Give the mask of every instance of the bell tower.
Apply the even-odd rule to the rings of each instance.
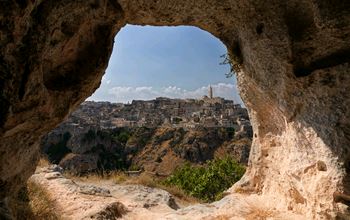
[[[213,90],[210,84],[209,87],[209,98],[212,99],[213,97]]]

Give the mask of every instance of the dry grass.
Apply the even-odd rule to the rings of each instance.
[[[60,220],[55,210],[55,204],[50,198],[48,194],[45,189],[34,183],[29,181],[27,184],[27,186],[22,189],[15,200],[11,201],[11,208],[17,219],[45,220]]]
[[[166,186],[162,185],[158,188],[160,188],[168,192],[181,201],[179,202],[183,202],[187,205],[188,204],[205,203],[203,201],[198,198],[196,198],[187,194],[181,189],[176,186]]]
[[[99,173],[91,173],[79,176],[76,175],[67,171],[64,171],[63,175],[68,179],[70,179],[84,182],[97,183],[103,180],[113,180],[113,182],[118,183],[123,183],[126,179],[127,176],[121,171],[115,171]],[[114,180],[117,180],[119,177],[119,182]],[[125,176],[125,180],[124,178]]]
[[[265,210],[258,209],[254,210],[250,210],[252,211],[245,216],[247,220],[266,220],[275,216],[274,212],[273,212],[270,210]]]
[[[122,184],[126,182],[130,177],[123,172],[116,172],[111,176],[111,180],[112,179],[114,183],[118,184]]]
[[[107,173],[101,174],[92,173],[87,175],[81,176],[76,176],[72,174],[68,173],[64,173],[64,176],[70,179],[84,182],[97,183],[103,180],[109,180],[116,184],[135,185],[141,185],[154,188],[159,188],[164,190],[168,192],[173,195],[176,199],[184,204],[191,204],[200,203],[204,202],[199,199],[186,194],[183,190],[175,186],[168,186],[161,183],[163,179],[158,177],[154,177],[151,175],[144,173],[138,176],[129,176],[121,171],[115,171]]]
[[[73,180],[98,184],[101,180],[108,180],[113,182],[117,184],[132,185],[141,185],[149,187],[162,189],[168,192],[174,196],[176,200],[180,202],[185,205],[193,204],[198,203],[204,202],[199,199],[186,194],[183,190],[175,186],[168,186],[161,183],[164,178],[154,177],[152,175],[144,173],[138,176],[129,176],[121,171],[114,171],[110,172],[101,174],[91,173],[87,175],[81,176],[77,176],[67,172],[63,173],[65,177]]]
[[[55,211],[55,205],[51,198],[49,196],[46,190],[41,187],[38,185],[32,182],[28,182],[27,187],[30,201],[29,203],[32,210],[36,219],[40,219],[57,220],[59,219],[56,212]]]
[[[60,220],[55,210],[55,205],[46,190],[39,185],[31,181],[28,181],[26,186],[24,187],[18,192],[16,197],[12,198],[9,202],[9,206],[12,211],[12,213],[16,219],[44,220]],[[45,156],[41,156],[39,161],[37,167],[46,167],[50,165],[49,160]]]
[[[127,176],[126,174],[122,173],[115,173],[112,178],[115,183],[120,184],[134,184],[146,186],[156,188],[162,189],[168,192],[174,196],[174,197],[187,204],[191,204],[203,202],[201,200],[194,197],[188,195],[181,189],[175,186],[169,186],[162,184],[162,179],[160,178],[153,177],[150,175],[143,173],[141,175],[132,177],[133,176]]]
[[[41,155],[40,158],[39,163],[38,161],[37,167],[41,167],[39,168],[45,167],[49,167],[47,166],[51,165],[48,159],[45,155]]]
[[[267,205],[268,202],[260,198],[256,197],[247,198],[236,200],[234,206],[224,214],[220,214],[220,215],[203,218],[203,220],[225,220],[236,219],[255,220],[259,220],[282,219],[292,219],[285,216],[280,217],[280,213]],[[300,219],[298,218],[291,218],[294,219]],[[302,219],[304,218],[299,218]]]
[[[213,217],[209,217],[202,219],[205,220],[215,220],[213,219],[218,220],[231,220],[232,218],[232,216],[224,215],[220,215]]]
[[[249,198],[244,202],[244,206],[240,209],[239,208],[241,216],[244,216],[245,219],[250,220],[265,220],[273,218],[277,216],[278,215],[277,211],[273,209],[269,204],[268,206],[268,202],[261,198],[259,199],[255,198]]]
[[[146,186],[151,187],[156,187],[159,185],[158,180],[157,180],[149,175],[142,173],[141,175],[137,176],[126,176],[126,179],[122,182],[120,183],[127,184],[137,184]],[[123,179],[125,178],[125,176],[120,177]],[[119,176],[118,178],[120,178]]]

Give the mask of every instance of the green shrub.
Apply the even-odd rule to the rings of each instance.
[[[165,185],[173,185],[177,186],[183,190],[190,195],[198,198],[208,202],[220,199],[222,196],[223,191],[227,189],[240,179],[243,175],[245,171],[245,167],[236,162],[235,160],[230,157],[227,157],[222,159],[216,159],[208,162],[205,167],[200,167],[187,164],[178,169],[170,176],[165,180]]]
[[[130,165],[130,167],[128,169],[128,171],[139,171],[141,169],[138,165],[134,164]]]
[[[182,120],[182,118],[176,117],[173,118],[173,123],[175,124],[179,124]]]
[[[130,133],[126,132],[127,131],[122,131],[116,138],[118,141],[124,144],[127,142],[130,137]]]
[[[149,141],[152,137],[154,133],[155,129],[151,128],[143,127],[133,129],[130,133],[130,136],[127,142],[128,145],[135,145],[139,147],[140,148],[144,147]]]
[[[233,139],[231,138],[233,138],[235,133],[235,129],[232,127],[227,127],[226,130],[228,134],[229,138]]]

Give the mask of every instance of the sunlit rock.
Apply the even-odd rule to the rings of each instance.
[[[38,156],[38,141],[41,136],[52,129],[60,122],[99,86],[111,52],[113,39],[118,30],[126,24],[155,25],[193,25],[208,31],[221,40],[228,48],[235,68],[242,98],[248,108],[254,131],[254,137],[248,170],[243,179],[230,190],[237,197],[262,195],[265,209],[272,207],[282,212],[287,211],[303,215],[307,219],[334,218],[338,215],[349,219],[349,213],[346,209],[349,201],[333,197],[334,192],[346,199],[350,193],[349,175],[350,169],[350,106],[350,45],[350,2],[341,0],[329,1],[293,0],[283,1],[275,0],[265,1],[261,0],[191,1],[169,0],[148,1],[144,0],[68,1],[39,0],[35,1],[1,1],[0,6],[0,43],[1,47],[0,62],[0,135],[0,179],[1,215],[7,215],[4,208],[9,200],[34,171]],[[220,216],[212,210],[201,213],[207,216]],[[223,210],[233,210],[235,205],[228,203]],[[200,213],[193,211],[192,216]]]

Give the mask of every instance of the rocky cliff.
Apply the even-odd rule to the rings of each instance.
[[[308,219],[349,218],[350,170],[350,120],[350,68],[349,64],[350,18],[350,2],[342,0],[288,0],[284,1],[274,0],[218,0],[208,1],[158,0],[152,1],[140,0],[70,1],[39,0],[31,1],[0,1],[0,104],[1,108],[0,129],[0,207],[2,218],[9,217],[8,202],[34,171],[38,157],[40,137],[58,124],[99,86],[111,52],[113,39],[120,28],[127,24],[152,25],[193,25],[209,32],[220,39],[228,48],[235,68],[242,98],[249,112],[254,132],[254,137],[247,171],[244,178],[230,190],[240,199],[243,192],[257,196],[276,209],[298,213]],[[203,217],[213,216],[218,210],[207,207],[207,212],[200,212]],[[235,206],[224,199],[226,210],[233,210]],[[192,215],[200,214],[193,210]]]
[[[98,172],[115,170],[120,169],[141,169],[146,171],[163,175],[169,175],[178,167],[186,163],[200,164],[218,157],[222,157],[228,155],[242,163],[247,164],[251,142],[251,136],[247,133],[244,135],[240,134],[238,139],[234,134],[234,130],[225,127],[213,128],[199,127],[190,129],[166,127],[152,128],[141,127],[139,128],[120,128],[96,130],[90,128],[89,131],[85,128],[81,130],[73,129],[68,124],[63,124],[56,130],[54,130],[44,137],[41,144],[43,151],[51,162],[58,164],[66,170],[79,175],[91,172]]]
[[[233,116],[228,117],[233,122],[231,127],[224,126],[208,127],[202,122],[193,123],[194,127],[184,127],[178,124],[162,123],[155,127],[136,126],[124,127],[116,127],[112,122],[117,117],[131,111],[145,111],[145,106],[138,106],[138,102],[142,104],[150,102],[160,105],[147,110],[158,119],[164,119],[164,111],[170,113],[173,109],[171,105],[181,101],[184,106],[187,100],[161,99],[167,103],[158,103],[160,99],[148,101],[137,101],[133,106],[125,107],[121,104],[117,104],[105,102],[85,102],[62,123],[56,128],[43,137],[41,144],[41,149],[51,162],[59,165],[65,169],[79,175],[91,172],[96,172],[125,169],[142,169],[146,171],[168,175],[176,168],[187,162],[196,164],[203,163],[216,157],[231,156],[239,162],[247,164],[252,136],[252,131],[245,108],[237,108]],[[216,110],[221,114],[226,112],[227,106],[217,105]],[[235,121],[244,122],[244,126],[237,125]],[[191,100],[190,106],[198,100]],[[184,117],[184,114],[178,114],[178,117]],[[191,111],[186,115],[191,118]],[[149,115],[147,119],[153,119]],[[157,113],[158,108],[162,110]]]

